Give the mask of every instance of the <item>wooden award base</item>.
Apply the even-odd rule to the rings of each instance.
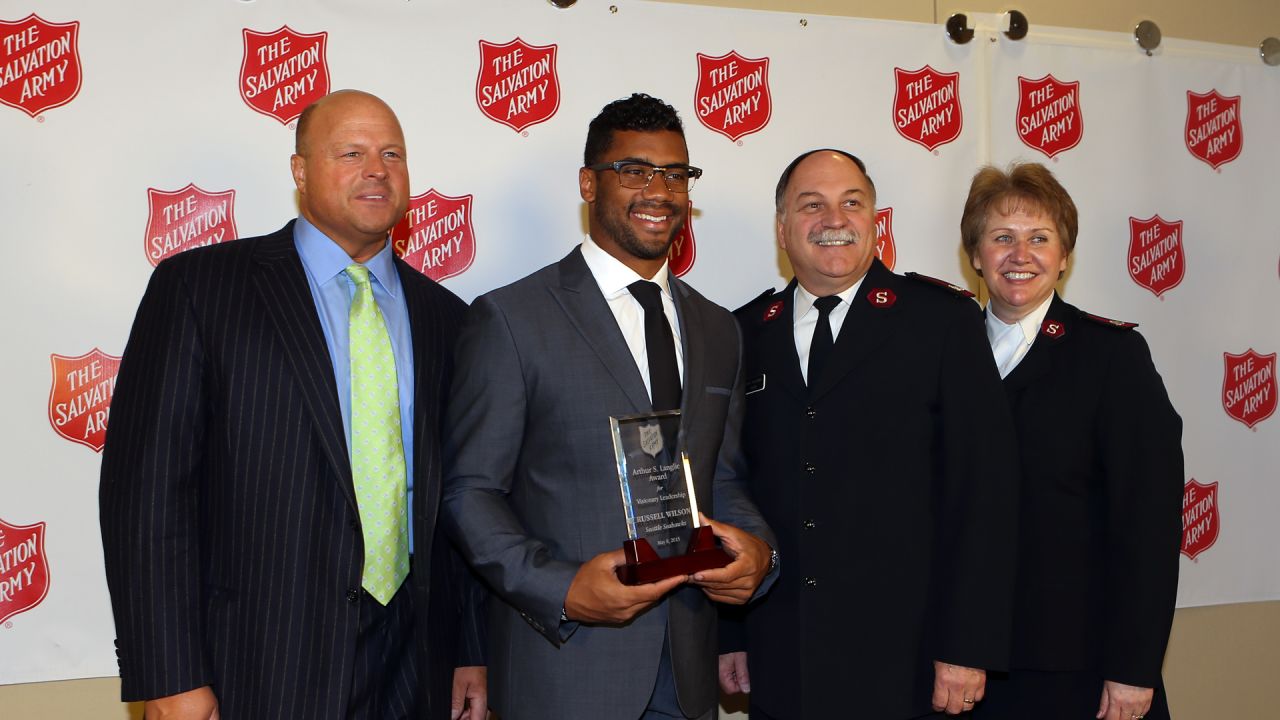
[[[624,547],[627,563],[615,569],[621,583],[628,585],[651,583],[677,575],[689,575],[703,570],[724,567],[733,560],[717,543],[710,526],[702,526],[694,529],[687,554],[665,558],[660,558],[645,538],[627,540]]]

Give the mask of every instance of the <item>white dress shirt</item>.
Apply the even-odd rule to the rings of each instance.
[[[1051,293],[1036,309],[1013,324],[1007,324],[998,318],[988,305],[986,316],[986,331],[1001,378],[1005,378],[1023,359],[1037,338],[1053,298]]]
[[[639,370],[647,392],[652,397],[644,328],[644,311],[638,300],[629,292],[628,286],[635,281],[646,279],[602,249],[587,235],[580,248],[585,261],[613,314]],[[680,327],[669,288],[668,266],[666,262],[649,281],[656,283],[660,288],[664,312],[672,329],[678,370],[683,384],[683,359]]]
[[[808,385],[808,360],[813,336],[820,313],[814,304],[818,297],[809,292],[797,282],[793,305],[793,326],[796,349],[802,375]],[[838,339],[841,328],[849,310],[851,301],[865,279],[865,274],[856,283],[836,295],[842,300],[831,311],[828,317],[833,341]]]

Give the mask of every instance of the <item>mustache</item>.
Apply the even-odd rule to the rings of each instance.
[[[808,242],[822,246],[845,246],[855,244],[860,240],[858,233],[851,228],[823,228],[811,231],[808,236]]]
[[[679,215],[681,209],[677,204],[669,202],[638,201],[631,204],[629,208],[629,212],[643,211],[647,214],[662,215],[668,215],[674,217]]]

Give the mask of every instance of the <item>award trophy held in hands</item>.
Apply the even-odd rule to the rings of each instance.
[[[732,558],[718,545],[711,528],[700,523],[698,506],[687,454],[677,451],[681,416],[679,409],[610,418],[621,492],[628,533],[624,547],[627,562],[616,570],[621,582],[630,585],[649,583],[675,576],[728,565]]]

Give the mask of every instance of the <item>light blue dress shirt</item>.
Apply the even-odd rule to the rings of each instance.
[[[328,347],[334,371],[347,446],[351,448],[351,390],[349,340],[349,311],[356,287],[344,271],[353,261],[345,251],[304,218],[299,216],[294,228],[294,242],[303,266]],[[372,293],[386,324],[395,360],[399,393],[402,441],[407,478],[410,552],[413,546],[413,421],[414,381],[412,339],[407,308],[399,276],[394,266],[392,246],[389,241],[380,252],[364,264],[370,273]]]

